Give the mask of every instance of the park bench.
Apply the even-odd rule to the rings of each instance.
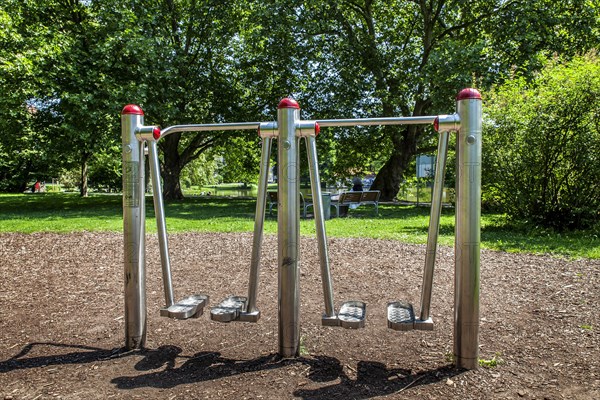
[[[339,206],[348,206],[353,205],[357,207],[363,205],[373,205],[375,209],[375,215],[378,215],[378,206],[380,194],[380,191],[351,191],[349,192],[345,192],[339,195],[339,200],[331,202],[331,206],[335,207],[336,211],[336,216],[340,217]],[[269,214],[272,215],[272,209],[277,206],[278,200],[278,193],[275,191],[269,191],[267,194],[267,201],[269,209]],[[312,201],[306,201],[300,192],[300,198],[302,209],[302,216],[306,218],[308,208],[313,207]]]
[[[267,201],[269,209],[269,215],[272,215],[272,211],[273,207],[277,207],[278,201],[278,192],[276,191],[268,191],[267,194]],[[300,201],[303,208],[302,216],[306,219],[307,212],[307,208],[312,206],[312,203],[309,203],[305,201],[303,194],[299,191]]]
[[[338,218],[340,215],[340,211],[339,213],[340,206],[356,206],[353,208],[363,205],[373,205],[375,209],[375,215],[378,215],[378,206],[380,194],[380,191],[353,191],[345,192],[339,195],[339,199],[336,203],[332,203],[336,208],[336,214]]]

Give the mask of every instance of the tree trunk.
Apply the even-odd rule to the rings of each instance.
[[[166,137],[161,144],[161,148],[163,155],[163,163],[161,173],[163,180],[163,198],[167,201],[176,201],[184,199],[180,184],[180,175],[182,168],[183,168],[178,150],[178,145],[180,137],[179,133],[174,134]]]
[[[23,181],[17,188],[15,191],[17,193],[22,193],[25,191],[30,189],[30,187],[28,185],[28,181]],[[13,190],[15,189],[13,188],[12,188]]]
[[[184,198],[183,194],[181,190],[180,181],[180,169],[171,169],[166,165],[164,165],[162,177],[163,177],[163,196],[164,200],[168,201],[177,200],[181,200]]]
[[[392,201],[396,196],[404,178],[404,174],[412,159],[417,154],[417,146],[416,146],[419,129],[414,126],[407,126],[402,132],[393,134],[392,143],[393,141],[393,150],[391,156],[379,171],[371,187],[371,190],[380,190],[381,194],[380,199],[386,201]]]
[[[83,197],[88,197],[88,162],[89,156],[85,155],[82,157],[81,172],[81,177],[80,196]]]

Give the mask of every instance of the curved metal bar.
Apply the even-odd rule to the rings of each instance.
[[[320,127],[347,126],[356,126],[379,125],[404,125],[427,124],[433,124],[437,116],[418,116],[416,117],[384,117],[380,118],[346,119],[338,119],[316,120],[316,121]]]
[[[244,122],[242,123],[227,123],[205,124],[176,125],[165,128],[161,131],[161,138],[170,134],[178,132],[218,131],[233,130],[245,130],[258,129],[260,125],[260,122]]]
[[[332,119],[316,120],[320,127],[353,126],[384,125],[403,125],[426,124],[433,124],[437,116],[418,116],[416,117],[393,117],[371,118],[345,119]],[[245,130],[258,129],[261,123],[259,122],[237,122],[235,123],[194,124],[180,125],[176,125],[165,128],[161,131],[161,138],[170,134],[178,132],[218,131],[235,130]]]

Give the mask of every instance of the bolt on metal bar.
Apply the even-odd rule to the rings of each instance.
[[[161,264],[163,279],[163,283],[166,307],[167,308],[174,304],[174,297],[169,253],[168,248],[168,240],[166,227],[166,223],[160,178],[160,169],[159,165],[157,143],[154,141],[148,141],[149,150],[150,172],[152,181],[153,197],[159,244]]]
[[[345,119],[334,119],[316,120],[316,121],[320,127],[350,126],[386,125],[404,125],[427,124],[432,124],[435,120],[436,116],[418,116],[416,117],[383,117],[379,118]]]

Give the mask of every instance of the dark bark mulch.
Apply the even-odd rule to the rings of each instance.
[[[216,323],[205,316],[182,322],[159,317],[159,311],[164,302],[156,236],[147,238],[147,295],[148,313],[146,350],[124,354],[120,348],[124,345],[122,235],[109,233],[80,233],[72,234],[1,234],[0,244],[0,399],[214,398],[219,399],[276,399],[289,398],[322,399],[413,398],[431,399],[532,398],[541,399],[600,399],[600,262],[482,251],[480,357],[489,364],[474,371],[459,371],[452,366],[453,320],[453,248],[439,249],[431,308],[435,326],[434,332],[395,332],[386,327],[386,303],[393,300],[409,300],[418,310],[425,247],[371,239],[329,239],[336,307],[343,301],[359,299],[367,302],[367,326],[362,330],[322,327],[319,320],[324,308],[315,238],[301,239],[301,358],[281,360],[277,355],[277,237],[269,236],[264,240],[258,305],[262,314],[259,323]],[[229,294],[246,295],[252,237],[248,234],[179,234],[170,236],[173,275],[176,297],[202,292],[210,295],[212,305]]]

